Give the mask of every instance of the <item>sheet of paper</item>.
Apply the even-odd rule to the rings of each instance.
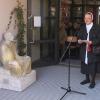
[[[86,40],[77,40],[79,41],[83,43],[83,42],[86,43],[88,41]]]
[[[41,27],[41,16],[34,16],[34,27]]]

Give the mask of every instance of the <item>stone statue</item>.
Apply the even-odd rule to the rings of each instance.
[[[19,56],[17,52],[16,45],[16,43],[14,39],[15,38],[14,34],[13,34],[9,32],[8,33],[4,33],[3,38],[4,38],[1,43],[0,46],[0,54],[1,52],[0,57],[1,55],[0,59],[3,66],[6,70],[10,71],[10,74],[18,77],[23,76],[31,72],[31,58],[28,56]]]

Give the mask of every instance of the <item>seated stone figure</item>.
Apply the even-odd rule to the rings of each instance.
[[[4,38],[1,43],[0,46],[0,54],[1,52],[0,56],[1,55],[0,59],[1,57],[1,62],[4,68],[10,71],[11,75],[17,76],[18,77],[23,76],[31,72],[31,60],[29,56],[19,56],[17,53],[16,46],[16,42],[14,40],[15,36],[11,33],[5,33],[3,37],[4,37]]]

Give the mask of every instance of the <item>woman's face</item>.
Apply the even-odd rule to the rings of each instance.
[[[92,23],[93,19],[91,15],[87,14],[86,14],[84,18],[85,23],[88,25]]]

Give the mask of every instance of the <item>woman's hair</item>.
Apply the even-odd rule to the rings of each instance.
[[[90,15],[93,21],[93,13],[91,12],[86,12],[85,15]]]

